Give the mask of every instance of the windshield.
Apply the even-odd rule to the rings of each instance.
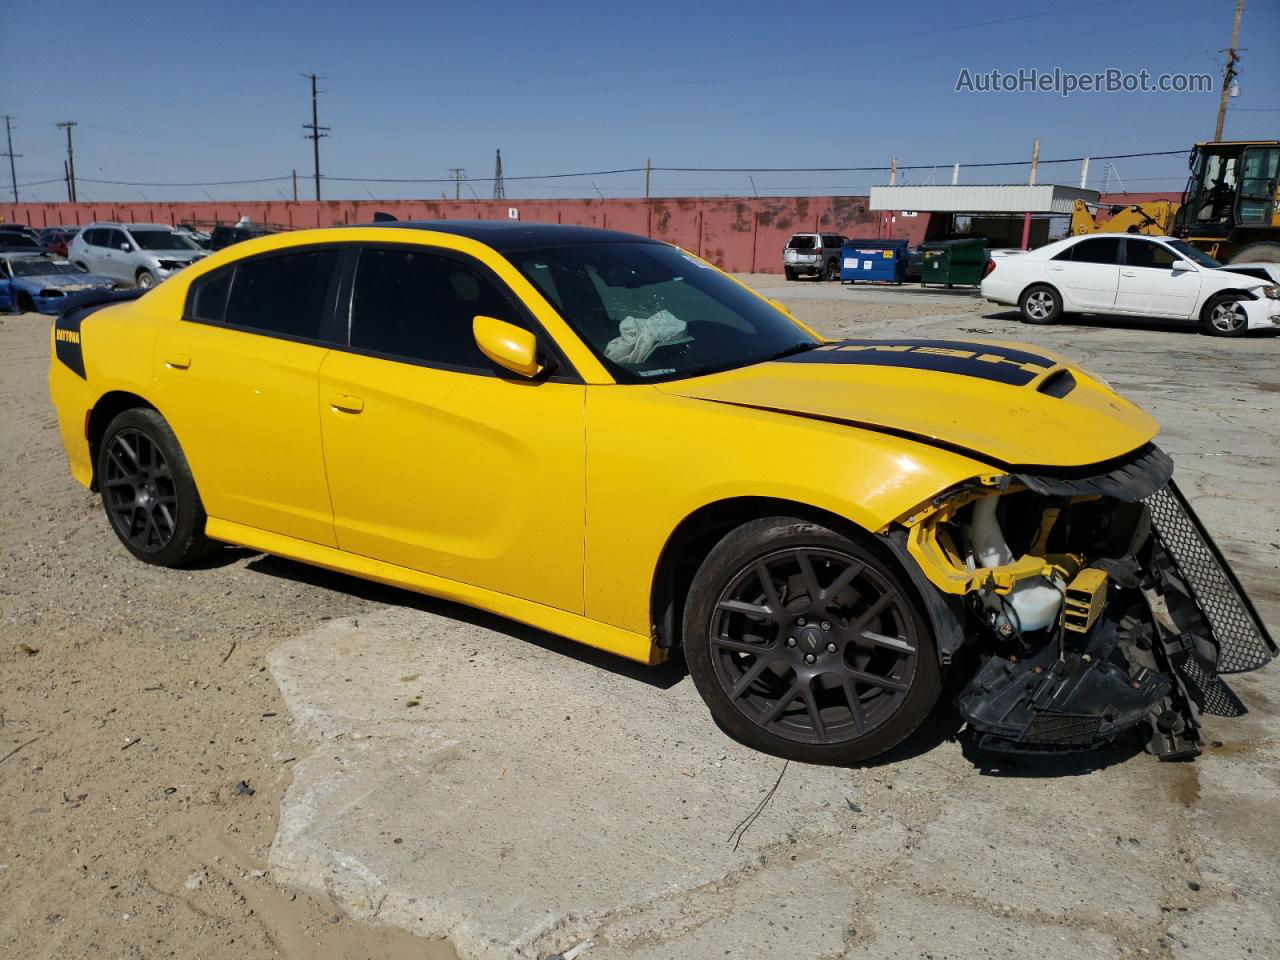
[[[815,237],[811,235],[798,235],[791,238],[788,244],[788,249],[805,250],[813,249],[815,246]]]
[[[747,365],[816,346],[818,342],[773,306],[723,274],[675,248],[664,244],[623,242],[572,245],[512,252],[507,258],[545,296],[620,382],[647,382],[688,377]]]
[[[40,244],[23,234],[15,232],[0,231],[0,249],[15,250],[42,250]]]
[[[189,251],[197,249],[187,238],[175,232],[167,230],[140,230],[134,229],[129,231],[139,247],[145,250],[154,251]]]
[[[26,260],[14,259],[9,261],[14,276],[26,277],[77,274],[83,276],[83,272],[67,261],[55,261],[36,259]]]
[[[1218,268],[1223,265],[1214,258],[1181,240],[1167,241],[1168,246],[1198,265],[1208,268]]]

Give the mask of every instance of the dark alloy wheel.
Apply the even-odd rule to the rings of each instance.
[[[130,552],[143,561],[165,566],[179,566],[204,556],[213,546],[204,536],[205,513],[188,466],[177,440],[167,422],[155,410],[140,408],[125,411],[112,420],[104,434],[98,452],[97,480],[105,509],[115,533]]]
[[[854,762],[886,751],[914,730],[935,702],[941,685],[935,648],[917,599],[887,559],[826,528],[786,518],[770,518],[740,527],[716,548],[697,576],[686,612],[686,656],[696,684],[722,726],[739,740],[777,755],[813,762]]]

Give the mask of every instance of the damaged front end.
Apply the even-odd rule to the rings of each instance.
[[[1085,475],[1009,473],[981,477],[944,493],[904,518],[890,540],[898,553],[908,553],[938,595],[931,602],[941,655],[948,660],[965,643],[976,644],[983,663],[958,696],[958,707],[983,749],[1033,753],[1088,750],[1137,727],[1149,751],[1164,759],[1184,759],[1200,753],[1202,715],[1239,716],[1245,709],[1219,675],[1255,669],[1276,655],[1275,645],[1233,573],[1172,479],[1172,460],[1150,444],[1106,470]]]

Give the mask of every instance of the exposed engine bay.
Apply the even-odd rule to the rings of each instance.
[[[975,644],[982,664],[959,693],[958,708],[984,750],[1024,753],[1076,751],[1100,747],[1135,729],[1150,752],[1166,760],[1192,758],[1201,751],[1203,715],[1240,716],[1246,710],[1219,675],[1255,669],[1276,655],[1276,647],[1229,567],[1172,480],[1172,460],[1150,445],[1107,473],[1078,477],[1010,473],[982,477],[948,491],[901,521],[906,540],[900,543],[944,600],[933,612],[942,657],[948,660],[962,644]]]

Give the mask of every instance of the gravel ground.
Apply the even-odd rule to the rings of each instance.
[[[423,656],[404,640],[417,629],[437,641],[481,631],[498,643],[529,645],[526,632],[396,591],[244,551],[226,551],[202,569],[174,573],[137,563],[114,541],[96,499],[68,477],[47,396],[48,319],[30,315],[0,318],[0,490],[0,621],[6,628],[0,651],[0,955],[18,957],[447,958],[454,949],[436,937],[457,925],[380,917],[359,905],[338,873],[304,877],[282,846],[268,860],[282,813],[298,815],[296,767],[345,753],[290,714],[326,701],[318,671],[282,669],[281,652],[306,653],[299,641],[370,618],[390,655]],[[840,785],[794,764],[788,776],[800,810],[821,783],[833,801],[858,796],[858,814],[846,821],[822,812],[822,828],[788,852],[786,817],[760,830],[780,843],[760,853],[760,870],[741,870],[729,862],[678,902],[622,903],[562,926],[564,932],[596,931],[602,956],[744,956],[801,955],[760,919],[724,921],[777,907],[777,917],[809,918],[834,932],[825,954],[972,957],[1023,953],[1029,939],[1048,956],[1280,956],[1274,800],[1280,781],[1280,685],[1274,668],[1234,683],[1253,713],[1241,721],[1212,721],[1224,739],[1195,765],[1161,765],[1142,755],[1036,777],[992,778],[950,741],[892,766],[843,772]],[[1183,483],[1273,626],[1280,618],[1275,572],[1279,533],[1276,338],[1218,342],[1162,325],[1092,322],[1028,329],[965,293],[849,289],[761,275],[744,278],[828,335],[982,336],[1030,340],[1081,358],[1160,417]],[[522,663],[533,688],[584,662],[558,641],[534,638]],[[607,769],[615,745],[605,732],[592,802],[605,818],[636,771]],[[625,672],[594,688],[584,676],[576,712],[599,713],[625,729],[611,692]],[[487,870],[502,878],[512,866],[479,857],[460,833],[439,841],[482,882]],[[504,814],[536,830],[554,792],[519,796]],[[687,677],[652,686],[625,681],[627,702],[689,695]],[[711,757],[736,750],[709,723],[688,732],[687,740]],[[353,730],[381,722],[355,699],[341,705]],[[406,872],[412,896],[428,896],[431,876]],[[663,856],[708,858],[693,838]],[[453,907],[474,927],[486,916],[463,901]],[[847,865],[863,855],[878,865],[859,877]],[[296,683],[287,705],[272,671]],[[342,653],[317,641],[317,664]],[[542,874],[551,900],[555,885],[579,882]],[[441,735],[425,716],[416,738]],[[1079,850],[1064,839],[1074,832],[1091,842]],[[367,927],[355,917],[403,925]],[[536,857],[544,868],[560,851]]]

